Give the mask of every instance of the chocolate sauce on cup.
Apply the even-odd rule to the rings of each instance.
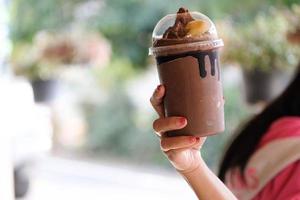
[[[220,79],[220,72],[219,65],[218,52],[216,51],[207,51],[205,52],[189,52],[181,54],[173,55],[169,56],[165,56],[157,57],[156,60],[158,65],[160,65],[163,63],[171,61],[179,58],[183,58],[189,56],[191,56],[198,60],[198,64],[199,70],[199,74],[201,78],[205,78],[207,75],[207,71],[205,67],[205,56],[208,56],[210,61],[210,67],[211,65],[210,71],[212,76],[214,76],[217,74],[218,78],[219,81]]]

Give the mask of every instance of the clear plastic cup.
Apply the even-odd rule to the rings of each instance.
[[[161,83],[166,87],[166,93],[164,99],[165,112],[167,117],[174,116],[183,116],[187,118],[187,126],[180,130],[171,131],[166,134],[169,136],[192,135],[203,136],[213,135],[223,131],[225,127],[224,124],[224,103],[221,79],[221,72],[219,64],[219,48],[223,46],[223,41],[218,36],[214,23],[206,16],[198,12],[186,12],[186,10],[179,10],[180,13],[167,15],[158,22],[153,32],[153,43],[149,50],[150,55],[154,55],[156,59],[159,78]]]

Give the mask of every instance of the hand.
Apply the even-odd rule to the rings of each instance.
[[[165,153],[171,163],[179,172],[183,173],[187,173],[196,170],[200,164],[201,158],[200,149],[204,143],[206,138],[202,138],[194,136],[187,136],[167,137],[163,135],[167,131],[182,129],[186,126],[188,122],[186,118],[178,116],[165,117],[163,102],[163,98],[165,94],[165,88],[163,85],[159,85],[154,92],[150,100],[152,105],[160,117],[153,122],[153,128],[158,136],[160,137],[161,150]]]

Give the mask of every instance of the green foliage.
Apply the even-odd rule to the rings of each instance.
[[[10,21],[11,35],[14,42],[26,42],[31,41],[35,34],[42,30],[48,30],[53,31],[70,29],[73,25],[78,25],[97,30],[104,34],[112,43],[114,53],[116,57],[125,57],[129,58],[136,68],[145,68],[148,55],[148,48],[151,43],[151,33],[155,25],[160,18],[167,14],[176,12],[179,7],[183,6],[193,10],[197,10],[209,15],[212,19],[223,18],[229,14],[235,19],[239,19],[243,21],[249,21],[258,11],[266,9],[268,4],[290,5],[298,0],[283,0],[279,1],[271,0],[262,1],[258,0],[244,1],[226,0],[218,1],[220,0],[201,1],[187,0],[183,1],[177,0],[167,0],[163,2],[160,0],[106,0],[98,1],[99,9],[96,13],[82,20],[79,20],[75,13],[81,7],[90,1],[78,0],[12,0]]]
[[[275,3],[280,5],[289,6],[289,7],[295,5],[295,4],[299,4],[299,0],[269,0],[270,3]]]
[[[27,41],[31,41],[33,37],[38,31],[43,30],[55,30],[66,27],[72,18],[70,10],[72,9],[72,4],[77,1],[73,0],[71,1],[55,0],[47,1],[31,0],[13,0],[11,4],[10,20],[11,22],[10,24],[11,36],[14,42]]]
[[[166,163],[160,151],[159,144],[153,133],[152,128],[149,124],[151,124],[152,117],[150,116],[141,121],[137,122],[138,121],[136,110],[123,88],[119,87],[112,90],[107,100],[102,105],[85,105],[85,111],[87,118],[89,130],[89,134],[87,140],[86,148],[95,153],[100,154],[110,154],[119,157],[130,158],[133,160],[141,162],[153,161],[157,163]]]
[[[103,106],[98,106],[89,108],[87,105],[88,122],[90,122],[89,127],[89,138],[88,143],[91,148],[99,151],[103,150],[108,151],[114,151],[121,154],[128,153],[129,149],[128,147],[128,143],[125,142],[137,132],[137,128],[134,122],[133,118],[134,112],[134,108],[132,104],[122,90],[118,89],[114,89],[111,94]]]
[[[54,64],[50,63],[46,63],[38,62],[37,56],[31,45],[23,43],[21,43],[15,44],[15,47],[11,55],[11,65],[16,75],[25,77],[29,80],[47,80],[57,76],[58,73],[62,67],[61,65]]]
[[[161,1],[155,0],[138,0],[140,1],[132,0],[128,1],[118,0],[111,0],[106,2],[105,6],[101,10],[99,14],[90,19],[89,25],[97,29],[110,39],[113,45],[113,51],[118,56],[125,56],[131,59],[135,65],[135,66],[144,67],[146,63],[148,55],[148,49],[151,42],[151,33],[158,20],[166,14],[170,12],[175,12],[179,6],[180,2],[176,1],[168,6],[161,6]]]
[[[138,0],[140,1],[132,0],[128,1],[118,0],[109,0],[97,15],[89,19],[88,26],[97,29],[110,39],[113,45],[113,51],[118,56],[125,56],[130,58],[136,67],[144,67],[147,61],[148,49],[151,44],[151,37],[152,31],[156,23],[165,15],[169,13],[173,13],[177,11],[179,7],[183,6],[188,8],[191,10],[198,10],[208,15],[213,18],[226,16],[226,11],[234,15],[246,15],[244,16],[252,15],[259,5],[261,6],[261,2],[257,0],[239,3],[235,1],[231,0],[217,1],[219,0],[203,1],[197,1],[187,0],[183,2],[181,1],[166,1],[167,6],[162,6],[161,0]],[[248,15],[243,11],[248,10]]]
[[[110,64],[103,69],[94,69],[94,74],[101,85],[105,88],[113,88],[114,86],[118,87],[123,84],[127,80],[133,77],[137,74],[132,64],[128,58],[121,57],[119,58],[113,58]]]
[[[289,23],[281,10],[272,9],[267,13],[261,13],[255,17],[252,23],[231,25],[229,23],[221,29],[226,41],[223,56],[224,62],[230,63],[234,62],[239,64],[246,69],[250,69],[259,68],[266,71],[276,68],[285,68],[294,67],[298,60],[297,58],[300,52],[298,48],[292,45],[287,41],[286,36],[289,27]]]
[[[300,29],[300,4],[294,4],[292,7],[292,11],[288,17],[291,24],[290,31],[292,32],[299,31]]]

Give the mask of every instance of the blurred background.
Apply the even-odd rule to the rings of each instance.
[[[27,200],[70,199],[105,199],[109,200],[122,199],[154,199],[158,200],[173,199],[196,199],[189,187],[175,172],[160,151],[158,140],[152,130],[152,121],[157,117],[150,106],[149,99],[155,87],[159,83],[154,59],[148,55],[148,48],[151,44],[151,33],[157,21],[165,15],[176,12],[180,6],[206,14],[215,22],[220,36],[224,39],[225,45],[221,54],[225,102],[226,132],[209,138],[204,147],[202,153],[209,166],[216,171],[227,143],[238,128],[281,92],[289,81],[299,60],[300,50],[295,43],[300,41],[300,0],[258,0],[246,1],[224,0],[197,1],[189,0],[174,1],[144,0],[0,0],[0,160],[0,199],[6,200],[19,199]]]

